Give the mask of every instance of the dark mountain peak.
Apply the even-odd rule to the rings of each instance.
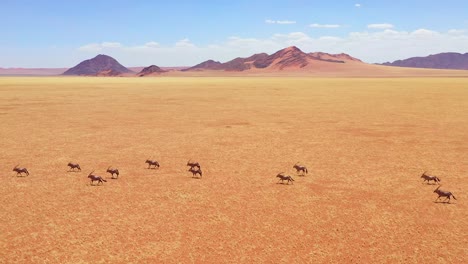
[[[302,52],[302,50],[301,50],[295,46],[290,46],[286,48],[285,48],[279,51],[290,52]]]
[[[103,59],[101,58],[109,59],[113,59],[112,57],[104,54],[99,54],[92,59]]]
[[[138,74],[139,77],[153,74],[158,74],[166,72],[168,72],[155,65],[151,65],[141,70]]]
[[[210,59],[194,66],[183,70],[183,71],[200,70],[218,70],[222,69],[222,63],[218,61],[215,61]]]
[[[101,76],[105,76],[107,75],[112,76],[119,75],[125,73],[130,73],[133,72],[123,66],[115,59],[107,55],[100,54],[95,57],[91,59],[86,60],[80,63],[74,67],[69,69],[62,74],[65,75],[76,75]]]

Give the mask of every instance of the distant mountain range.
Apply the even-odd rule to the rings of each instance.
[[[380,65],[392,66],[405,67],[422,68],[445,69],[453,69],[468,70],[468,53],[463,54],[459,53],[451,52],[442,53],[431,55],[424,57],[412,57],[407,59],[390,62],[383,63]]]
[[[468,70],[468,53],[463,54],[457,53],[443,53],[422,57],[417,57],[374,65],[366,63],[347,54],[332,54],[320,52],[305,53],[295,46],[291,46],[280,50],[270,55],[266,53],[260,53],[244,58],[238,58],[222,63],[218,61],[208,60],[191,67],[160,67],[153,65],[145,68],[139,67],[126,68],[113,58],[109,56],[101,54],[91,59],[86,60],[69,69],[51,68],[52,69],[42,68],[33,69],[23,68],[0,68],[0,75],[57,75],[61,73],[65,75],[92,76],[156,76],[169,74],[179,76],[185,72],[192,75],[221,73],[234,74],[238,73],[265,74],[303,74],[326,75],[330,76],[337,75],[360,76],[372,73],[382,76],[408,74],[408,70],[380,66],[392,66],[418,68],[449,69],[459,69]],[[420,72],[425,69],[419,69],[420,74],[429,74],[429,72]],[[442,74],[435,71],[434,74]]]
[[[287,48],[280,50],[270,55],[263,53],[255,54],[246,58],[237,58],[224,63],[212,60],[208,60],[197,65],[179,70],[183,72],[216,71],[225,71],[236,72],[253,70],[280,71],[286,71],[290,70],[294,71],[302,69],[323,69],[329,67],[325,65],[335,64],[356,63],[364,64],[363,62],[346,54],[330,54],[321,52],[309,53],[305,53],[295,46],[292,46]],[[91,59],[86,60],[71,68],[65,71],[62,75],[106,76],[134,76],[135,73],[122,65],[116,60],[109,56],[101,54]],[[168,72],[155,65],[141,69],[137,76],[159,75]],[[170,71],[179,71],[176,68]]]
[[[271,55],[264,53],[255,54],[246,58],[237,58],[227,62],[223,63],[217,61],[209,60],[189,68],[182,70],[186,71],[215,70],[234,71],[243,71],[253,69],[261,69],[282,70],[293,69],[295,70],[316,64],[318,62],[331,63],[362,62],[358,59],[352,57],[346,54],[330,54],[321,52],[309,53],[305,53],[295,46],[292,46],[278,51]]]

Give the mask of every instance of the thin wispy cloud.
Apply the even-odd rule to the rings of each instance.
[[[391,24],[387,23],[382,23],[380,24],[371,24],[367,25],[367,28],[372,29],[390,29],[395,27]]]
[[[79,50],[83,51],[98,52],[104,49],[113,48],[119,48],[123,47],[121,43],[117,42],[104,42],[100,43],[92,43],[85,45],[82,46],[78,48]]]
[[[354,6],[357,8],[360,8],[361,6],[361,4],[360,3],[356,3]]]
[[[296,21],[284,20],[279,20],[275,22],[278,24],[296,24]]]
[[[187,38],[180,40],[177,42],[176,42],[175,46],[178,47],[195,47],[195,46],[192,42],[191,44],[190,40]]]
[[[341,26],[342,25],[334,24],[321,24],[316,23],[308,25],[313,28],[340,28]]]
[[[288,20],[273,20],[267,19],[266,21],[265,19],[265,23],[270,24],[284,24],[282,25],[289,24],[296,24],[296,21]]]
[[[150,48],[156,48],[160,47],[159,43],[152,41],[145,43],[144,46]]]

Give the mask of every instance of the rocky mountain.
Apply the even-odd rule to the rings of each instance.
[[[206,61],[205,61],[192,67],[185,69],[181,70],[184,71],[190,71],[207,70],[218,70],[223,69],[222,64],[221,62],[212,60],[208,60]]]
[[[468,53],[463,54],[459,53],[451,52],[442,53],[431,55],[424,57],[412,57],[407,59],[394,61],[395,62],[387,62],[380,65],[393,66],[404,67],[423,68],[446,69],[459,69],[468,70]]]
[[[121,65],[118,61],[111,57],[106,55],[100,54],[93,58],[88,60],[83,61],[74,67],[69,69],[62,74],[65,75],[73,75],[96,76],[116,76],[128,73],[133,73],[132,71]]]
[[[270,55],[263,53],[255,54],[246,58],[237,58],[227,62],[223,63],[211,60],[206,61],[192,67],[183,70],[186,71],[216,70],[233,71],[242,71],[252,69],[263,69],[267,68],[273,70],[298,69],[313,65],[315,61],[333,63],[362,62],[358,59],[354,58],[347,54],[330,54],[321,52],[311,53],[305,53],[295,46],[292,46],[278,51]]]
[[[167,71],[162,69],[159,67],[155,65],[151,65],[141,70],[138,74],[138,76],[142,77],[143,76],[154,75],[158,75],[162,73],[167,72]]]

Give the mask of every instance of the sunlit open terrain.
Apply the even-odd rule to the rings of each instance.
[[[251,263],[390,263],[462,263],[468,259],[468,187],[468,78],[279,78],[267,77],[61,78],[6,78],[0,78],[0,262],[5,263]],[[420,176],[424,171],[441,179],[441,189],[451,191],[457,198],[449,203],[435,203],[437,185],[424,184]],[[189,159],[200,161],[203,171],[202,179],[192,178],[186,165]],[[91,186],[87,175],[93,170],[107,180],[102,186]],[[291,175],[295,184],[276,184],[279,171]],[[305,177],[298,176],[292,166],[297,162],[307,165],[309,172]],[[16,164],[29,170],[30,176],[18,178],[12,170]],[[117,181],[105,172],[110,165],[121,170]],[[147,158],[157,159],[161,165],[160,169],[147,169]],[[68,172],[67,162],[78,162],[83,172]]]

